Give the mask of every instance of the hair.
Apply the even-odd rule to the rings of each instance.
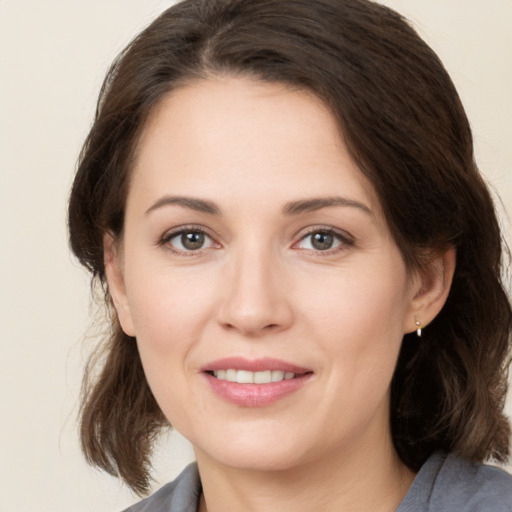
[[[134,340],[122,332],[113,309],[105,277],[103,237],[107,231],[121,238],[132,164],[138,141],[150,115],[166,94],[195,80],[239,75],[310,91],[320,98],[335,116],[350,153],[377,193],[390,229],[408,268],[422,268],[431,256],[456,247],[457,263],[449,296],[441,312],[425,330],[420,344],[412,334],[405,335],[391,387],[391,429],[394,445],[403,463],[416,471],[435,450],[450,450],[477,462],[491,458],[504,462],[509,455],[510,427],[503,412],[510,358],[512,310],[503,285],[504,247],[492,199],[475,163],[471,130],[458,94],[441,61],[401,16],[387,7],[365,0],[185,0],[168,9],[134,39],[112,65],[101,89],[95,120],[81,152],[69,204],[70,246],[81,263],[91,272],[93,281],[102,283],[111,325],[100,354],[93,354],[85,374],[80,414],[82,448],[89,462],[121,478],[140,495],[149,489],[152,446],[160,431],[169,426],[149,389]]]

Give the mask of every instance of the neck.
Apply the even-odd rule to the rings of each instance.
[[[238,512],[242,510],[249,512],[275,512],[285,510],[294,510],[294,512],[311,512],[319,510],[330,512],[342,510],[346,512],[394,512],[412,484],[415,475],[399,460],[390,440],[378,449],[367,450],[353,449],[342,454],[326,454],[320,459],[290,469],[277,471],[257,471],[223,466],[203,456],[202,452],[196,452],[204,492],[199,512]]]

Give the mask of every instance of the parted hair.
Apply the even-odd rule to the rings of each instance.
[[[101,90],[94,122],[82,149],[69,203],[69,231],[71,250],[102,286],[110,327],[86,367],[81,401],[80,430],[83,452],[89,462],[124,480],[139,495],[149,490],[152,447],[161,430],[169,427],[147,384],[135,340],[124,334],[117,320],[105,278],[103,236],[107,231],[121,238],[131,169],[141,131],[160,100],[174,89],[211,76],[243,76],[314,92],[333,113],[352,157],[374,188],[393,236],[409,268],[422,268],[429,256],[456,247],[457,262],[451,290],[443,310],[423,332],[421,342],[412,334],[405,335],[392,382],[390,420],[394,444],[402,462],[416,471],[434,450],[453,451],[478,462],[490,458],[504,462],[509,455],[510,427],[503,412],[510,358],[512,311],[504,286],[505,248],[491,195],[476,166],[470,126],[455,87],[436,54],[427,46],[403,17],[387,7],[365,0],[184,0],[169,8],[135,38],[112,64]]]

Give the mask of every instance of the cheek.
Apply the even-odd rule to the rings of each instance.
[[[344,386],[355,391],[355,399],[371,389],[376,389],[378,394],[387,389],[395,367],[403,336],[403,325],[408,312],[407,278],[405,271],[398,267],[393,272],[383,272],[379,271],[349,272],[323,283],[321,294],[310,294],[304,307],[308,320],[308,329],[316,333],[316,339],[331,360],[331,371],[336,376],[337,386]]]
[[[357,334],[381,332],[383,336],[377,336],[377,339],[368,339],[367,342],[385,341],[392,333],[400,338],[403,331],[403,322],[408,312],[407,281],[404,272],[396,272],[391,273],[366,271],[360,272],[354,271],[341,274],[336,278],[330,278],[317,286],[318,293],[310,293],[306,284],[300,294],[305,305],[303,309],[307,311],[309,316],[317,319],[319,325],[324,325],[327,329],[336,328],[336,334],[347,340],[353,338],[355,342],[360,343],[360,338]]]
[[[153,276],[146,273],[143,279],[137,279],[131,291],[132,300],[130,305],[132,309],[138,348],[148,383],[156,399],[169,421],[177,428],[184,421],[180,412],[187,410],[186,404],[195,398],[190,396],[189,379],[197,370],[193,363],[193,355],[199,344],[206,324],[211,317],[211,301],[208,290],[200,290],[194,280],[181,278],[176,273],[164,272],[155,272]]]
[[[187,272],[174,271],[164,266],[145,265],[137,261],[131,267],[133,272],[127,275],[127,294],[137,337],[142,351],[153,352],[157,355],[161,356],[185,350],[197,338],[205,322],[211,314],[211,292],[207,287],[201,286],[202,278],[198,275],[191,275]]]

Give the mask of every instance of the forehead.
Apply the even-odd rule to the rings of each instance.
[[[301,90],[293,90],[284,85],[263,83],[246,78],[219,78],[199,81],[179,88],[166,95],[153,111],[139,141],[132,182],[133,188],[142,187],[149,193],[156,194],[159,188],[171,193],[238,196],[277,188],[290,194],[306,195],[349,194],[373,203],[375,199],[372,186],[362,174],[347,151],[337,121],[321,100],[311,93]]]

